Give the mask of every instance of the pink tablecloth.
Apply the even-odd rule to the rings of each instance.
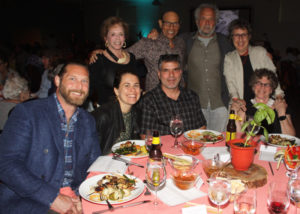
[[[255,157],[254,163],[258,164],[264,167],[268,173],[268,183],[262,187],[257,188],[257,214],[264,214],[269,213],[267,209],[267,198],[268,184],[272,181],[284,182],[287,183],[288,179],[285,174],[286,170],[282,163],[279,169],[280,170],[276,170],[276,163],[272,161],[273,172],[274,170],[274,176],[272,175],[269,167],[268,162],[258,160],[258,153]],[[157,213],[166,214],[180,214],[182,209],[185,204],[183,204],[171,207],[160,202],[160,204],[155,208],[152,203],[145,204],[133,207],[117,210],[112,213],[116,214],[120,213],[141,214],[153,214]],[[167,152],[173,154],[179,154],[183,153],[181,149],[172,149],[171,146],[174,142],[174,138],[170,136],[162,136],[161,139],[163,145],[162,148],[162,152]],[[100,205],[92,203],[82,199],[83,210],[85,214],[89,214],[95,211],[107,209],[107,205]],[[135,176],[143,180],[145,177],[145,169],[134,166],[130,166],[130,170],[134,172],[134,176]],[[207,193],[208,186],[206,182],[207,178],[204,172],[201,163],[198,166],[204,183],[200,189],[200,190]],[[191,201],[192,203],[211,205],[207,196]],[[223,214],[229,213],[232,214],[233,212],[233,203],[228,203],[223,208]],[[149,196],[145,196],[143,194],[131,202],[135,202],[145,200],[154,200],[154,195]],[[132,161],[145,165],[146,161],[146,157],[141,159],[132,159]],[[295,207],[291,203],[288,213],[295,213]],[[219,142],[221,143],[206,145],[209,146],[224,146],[226,142]],[[170,172],[170,166],[167,167],[167,172]],[[201,153],[197,158],[202,159]],[[91,173],[90,176],[100,173],[97,173]]]

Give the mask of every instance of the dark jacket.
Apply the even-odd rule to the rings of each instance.
[[[50,205],[58,195],[64,176],[64,148],[63,141],[64,137],[61,130],[60,118],[54,96],[53,95],[47,98],[35,100],[17,105],[11,114],[5,126],[0,138],[0,179],[3,183],[0,183],[0,213],[31,213],[35,214],[46,213],[49,209]],[[74,179],[72,185],[72,189],[76,189],[87,176],[87,169],[100,154],[100,150],[97,141],[97,135],[94,118],[85,111],[80,108],[75,128],[76,129],[72,148],[73,160]]]
[[[225,107],[227,108],[229,103],[229,94],[227,86],[225,79],[224,72],[224,61],[225,55],[229,52],[234,50],[234,49],[227,37],[222,34],[218,33],[217,34],[217,39],[221,53],[220,72],[221,81],[222,85],[221,87],[222,91],[221,97]],[[185,33],[181,35],[180,36],[185,40],[186,44],[186,57],[188,57],[192,48],[194,41],[195,32],[191,33]],[[188,76],[188,72],[186,72],[187,74]]]
[[[100,147],[103,154],[109,154],[113,145],[119,136],[121,132],[125,131],[125,127],[121,110],[120,106],[118,101],[113,101],[103,105],[97,109],[92,113],[96,120],[96,128],[98,132],[99,138]],[[131,120],[132,128],[131,139],[139,139],[139,125],[136,123],[141,120],[138,119],[139,114],[134,106],[131,110],[132,114],[132,122]]]

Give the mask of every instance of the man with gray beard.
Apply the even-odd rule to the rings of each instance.
[[[201,4],[195,11],[195,16],[198,32],[186,35],[185,37],[187,54],[188,88],[194,91],[198,94],[203,113],[207,122],[207,128],[218,131],[224,131],[227,121],[228,115],[227,106],[228,108],[229,96],[227,86],[224,78],[223,71],[224,58],[226,53],[233,50],[233,49],[230,43],[224,35],[216,33],[215,30],[216,25],[219,15],[219,11],[214,4]]]

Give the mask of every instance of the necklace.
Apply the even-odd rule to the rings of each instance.
[[[127,57],[127,56],[123,51],[122,53],[123,57],[121,58],[119,58],[108,49],[110,48],[106,48],[107,53],[118,63],[124,63],[126,61]]]

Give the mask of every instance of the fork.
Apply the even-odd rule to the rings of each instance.
[[[102,196],[102,194],[100,194],[100,198],[101,200],[105,200],[108,206],[109,210],[113,210],[114,208],[108,200],[107,197]]]

